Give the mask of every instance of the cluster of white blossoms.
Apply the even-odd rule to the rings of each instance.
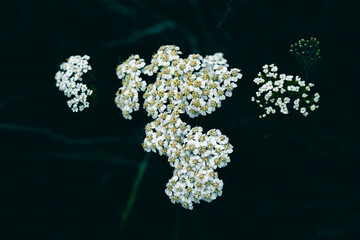
[[[223,181],[218,178],[218,174],[214,170],[217,168],[225,167],[230,160],[228,155],[233,152],[233,148],[226,136],[221,134],[220,130],[213,129],[204,134],[203,135],[201,127],[194,127],[186,136],[179,157],[177,157],[177,150],[174,154],[169,156],[169,162],[175,169],[173,173],[173,177],[169,180],[165,191],[173,203],[180,203],[184,208],[193,209],[193,203],[200,203],[200,200],[210,202],[222,195]]]
[[[198,54],[191,54],[185,59],[180,58],[181,51],[178,47],[171,45],[167,45],[159,48],[156,54],[154,54],[150,64],[144,67],[143,73],[151,76],[157,73],[156,80],[153,84],[149,84],[144,95],[145,100],[144,107],[150,116],[155,119],[162,113],[167,113],[177,112],[180,114],[185,113],[192,118],[212,113],[216,108],[221,107],[221,102],[227,97],[232,96],[233,89],[237,87],[236,83],[242,76],[239,69],[228,69],[228,64],[222,53],[204,57]]]
[[[122,85],[119,89],[116,94],[115,100],[115,104],[120,108],[125,119],[132,120],[131,112],[139,110],[140,105],[138,102],[139,99],[138,94],[139,91],[145,91],[146,87],[146,82],[142,80],[140,76],[141,70],[145,65],[145,61],[138,56],[140,55],[132,55],[125,61],[121,64],[117,66],[116,73],[118,78],[122,80]]]
[[[192,128],[180,119],[180,114],[186,114],[192,118],[202,115],[210,114],[220,107],[223,100],[232,96],[233,89],[237,87],[236,83],[242,76],[239,69],[228,69],[227,60],[223,58],[223,54],[219,53],[204,57],[198,54],[191,54],[185,59],[180,58],[181,51],[179,47],[168,45],[160,47],[156,54],[154,54],[150,64],[143,68],[143,73],[151,76],[156,74],[156,80],[153,84],[149,84],[144,94],[144,107],[150,116],[155,120],[146,126],[146,136],[143,145],[145,151],[153,151],[168,157],[169,164],[174,167],[173,176],[169,181],[165,191],[173,203],[180,203],[184,208],[193,209],[193,203],[200,203],[200,199],[209,202],[222,195],[223,183],[214,170],[218,168],[225,167],[230,160],[229,155],[233,148],[227,137],[221,134],[220,130],[212,129],[203,135],[201,126]]]
[[[267,64],[263,66],[263,71],[258,73],[258,77],[254,79],[255,83],[261,87],[256,91],[256,95],[250,100],[255,102],[264,110],[263,114],[258,117],[263,118],[270,114],[275,114],[278,110],[283,114],[288,114],[290,109],[292,108],[298,111],[306,117],[310,111],[314,111],[319,107],[318,103],[320,97],[319,93],[313,93],[311,88],[315,85],[312,83],[305,83],[299,76],[295,76],[282,74],[278,74],[278,69],[274,64],[268,65]]]
[[[149,152],[152,151],[168,157],[169,164],[174,167],[173,176],[168,182],[165,191],[173,203],[180,203],[184,208],[193,209],[193,203],[200,203],[200,200],[211,201],[222,195],[223,182],[218,178],[218,174],[214,171],[215,169],[225,167],[230,160],[229,154],[233,152],[233,147],[228,141],[228,137],[221,134],[220,130],[215,129],[209,130],[205,135],[201,127],[192,128],[181,120],[178,115],[174,114],[161,113],[157,119],[145,126],[146,136],[143,145],[144,150]]]
[[[191,127],[185,123],[180,119],[178,115],[162,113],[159,117],[150,123],[146,125],[145,129],[146,133],[146,136],[144,140],[143,147],[145,151],[150,152],[150,151],[157,152],[161,155],[165,155],[167,156],[172,155],[174,150],[179,149],[183,145],[183,141],[186,135],[190,130]]]
[[[228,65],[221,52],[210,56],[203,57],[198,54],[191,54],[185,59],[180,58],[181,51],[178,46],[167,45],[161,47],[153,56],[150,64],[145,66],[145,61],[135,54],[118,66],[116,71],[119,79],[122,79],[122,86],[116,94],[115,103],[122,110],[123,116],[127,119],[131,119],[130,113],[139,109],[138,92],[146,90],[144,94],[144,107],[148,113],[154,120],[145,126],[146,136],[142,145],[146,152],[152,151],[167,156],[170,164],[174,168],[173,176],[169,181],[165,192],[173,203],[179,203],[187,209],[193,209],[193,203],[199,203],[201,199],[209,202],[222,194],[223,183],[214,169],[226,166],[230,159],[228,155],[234,150],[227,137],[221,134],[219,130],[213,129],[203,135],[201,126],[192,128],[180,119],[180,114],[186,114],[193,118],[198,116],[212,113],[216,108],[221,107],[221,102],[227,97],[232,96],[233,89],[237,87],[236,83],[242,76],[239,69],[228,69]],[[140,76],[142,73],[149,76],[157,75],[154,83],[147,86]]]
[[[76,55],[77,56],[72,56],[67,59],[67,62],[62,63],[60,66],[60,70],[56,73],[55,77],[56,81],[56,85],[59,89],[59,90],[64,92],[64,95],[70,98],[73,97],[73,98],[67,101],[68,106],[72,109],[73,112],[83,111],[84,109],[89,107],[89,103],[86,98],[94,92],[92,90],[88,89],[87,85],[83,84],[82,79],[83,74],[87,72],[92,69],[88,61],[90,57],[86,55],[82,56]]]

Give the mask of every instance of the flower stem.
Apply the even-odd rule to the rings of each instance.
[[[133,184],[132,190],[127,202],[124,212],[122,214],[121,219],[121,223],[119,231],[119,235],[122,232],[125,226],[129,215],[131,211],[133,205],[136,198],[137,193],[138,189],[143,177],[145,171],[147,167],[148,161],[150,157],[150,153],[147,153],[143,158],[139,166],[138,172],[135,180]]]

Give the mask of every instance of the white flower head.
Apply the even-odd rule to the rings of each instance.
[[[139,55],[132,55],[126,60],[121,64],[117,66],[116,71],[118,78],[122,80],[122,85],[116,93],[115,102],[118,108],[120,108],[125,119],[132,119],[131,113],[139,110],[140,105],[138,102],[139,99],[138,94],[139,91],[144,91],[146,88],[146,82],[140,77],[141,71],[145,64],[144,60],[139,57]]]
[[[265,64],[261,73],[259,72],[258,76],[253,80],[259,87],[255,94],[251,99],[252,102],[255,102],[265,111],[258,117],[263,118],[271,114],[275,114],[278,107],[280,113],[285,114],[289,114],[289,107],[298,111],[304,116],[307,116],[309,111],[313,111],[319,107],[316,103],[319,101],[320,95],[317,93],[311,93],[311,88],[315,85],[312,83],[306,84],[299,76],[295,76],[277,73],[278,69],[274,64],[269,65]],[[293,106],[287,106],[293,104]]]
[[[69,107],[74,112],[84,111],[83,110],[89,107],[89,103],[87,100],[88,96],[92,95],[93,91],[88,88],[86,84],[82,83],[83,75],[92,69],[88,61],[90,57],[86,55],[83,56],[77,55],[71,56],[67,59],[67,62],[62,63],[60,66],[60,70],[56,73],[55,77],[56,81],[56,85],[60,91],[63,91],[65,96],[72,99],[68,100],[67,103]]]
[[[210,130],[204,135],[201,127],[193,127],[186,135],[181,137],[183,143],[179,145],[175,149],[168,154],[170,165],[174,167],[173,177],[168,182],[165,192],[169,197],[173,203],[179,203],[185,208],[192,209],[194,203],[198,203],[202,200],[210,202],[222,195],[223,183],[219,178],[215,170],[226,166],[230,161],[229,154],[232,153],[232,146],[229,142],[226,136],[221,134],[220,130],[214,129]]]
[[[137,55],[133,55],[117,67],[116,71],[118,78],[122,80],[122,85],[116,94],[115,103],[122,111],[124,118],[131,119],[131,112],[139,110],[138,93],[143,90],[144,108],[154,120],[145,126],[146,136],[142,144],[144,151],[157,153],[166,156],[170,165],[174,167],[173,176],[167,184],[165,192],[169,197],[172,203],[180,203],[184,208],[193,209],[194,203],[198,203],[202,200],[209,202],[222,195],[223,184],[215,170],[226,166],[230,161],[229,155],[234,150],[228,138],[215,128],[205,134],[201,127],[192,127],[181,120],[180,115],[185,113],[192,118],[200,115],[204,116],[213,112],[221,106],[221,102],[232,95],[233,90],[237,87],[237,81],[243,77],[238,68],[228,69],[229,65],[221,52],[204,57],[198,54],[191,54],[186,58],[180,58],[181,52],[179,47],[171,45],[166,45],[160,47],[153,56],[149,65],[145,65],[145,61]],[[146,85],[141,77],[141,73],[151,76],[155,75],[156,79],[154,83]]]
[[[221,102],[228,97],[232,96],[232,92],[237,86],[236,82],[243,77],[239,69],[228,69],[228,64],[222,53],[217,53],[213,55],[207,56],[205,58],[198,54],[191,54],[186,59],[180,58],[179,54],[181,54],[179,47],[170,45],[160,47],[153,57],[150,64],[144,67],[143,72],[148,75],[157,74],[155,83],[149,85],[144,95],[144,107],[150,116],[155,120],[159,114],[166,112],[173,112],[177,114],[185,113],[192,118],[202,115],[206,115],[212,113],[216,108],[221,106]]]

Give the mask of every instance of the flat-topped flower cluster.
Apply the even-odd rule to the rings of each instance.
[[[258,73],[258,77],[253,80],[260,88],[256,91],[256,95],[252,97],[251,101],[256,102],[265,112],[258,117],[262,118],[268,116],[266,115],[274,114],[278,111],[283,114],[288,114],[291,108],[301,112],[301,114],[306,117],[310,111],[314,111],[319,107],[318,103],[320,97],[319,93],[314,93],[311,88],[315,85],[312,83],[307,83],[298,76],[287,75],[283,74],[278,74],[278,68],[274,64],[268,65],[267,64],[263,66],[263,71]]]
[[[76,55],[77,56],[72,56],[65,62],[60,65],[60,70],[56,73],[55,77],[56,81],[56,85],[59,89],[59,90],[64,92],[64,95],[70,98],[73,97],[73,98],[67,101],[68,106],[72,109],[73,112],[83,111],[84,109],[89,107],[89,103],[86,98],[94,92],[92,90],[88,89],[87,85],[82,83],[82,75],[92,69],[88,61],[90,57],[86,55],[82,56]]]
[[[200,126],[192,128],[180,119],[180,114],[186,114],[192,118],[212,113],[217,108],[221,107],[221,102],[228,97],[232,96],[233,89],[237,87],[236,83],[242,76],[239,69],[228,69],[228,65],[221,52],[213,55],[204,57],[198,54],[192,54],[184,59],[180,57],[181,52],[179,47],[171,45],[161,46],[153,56],[150,64],[145,66],[144,61],[137,55],[132,56],[117,67],[117,75],[122,81],[122,86],[116,94],[115,103],[121,110],[125,118],[131,119],[130,113],[139,109],[138,92],[146,89],[144,96],[144,107],[147,113],[155,120],[145,126],[146,135],[143,145],[144,150],[148,152],[152,151],[168,157],[169,164],[174,167],[173,176],[168,183],[165,191],[173,203],[180,203],[184,208],[193,209],[193,203],[199,203],[201,199],[210,202],[222,194],[223,182],[219,179],[215,169],[226,166],[230,160],[229,155],[234,149],[226,136],[221,134],[220,130],[212,129],[205,134]],[[140,76],[141,72],[149,76],[157,75],[154,83],[147,86]]]
[[[198,54],[192,54],[184,59],[180,58],[181,51],[175,46],[162,46],[153,57],[149,65],[145,66],[143,72],[150,76],[157,73],[156,79],[155,83],[148,85],[144,95],[145,100],[144,107],[148,113],[152,118],[156,119],[159,114],[166,112],[177,112],[181,114],[185,113],[192,118],[212,113],[216,108],[221,107],[221,102],[227,97],[231,97],[233,89],[237,87],[236,83],[242,76],[239,69],[228,69],[228,65],[226,60],[221,53],[210,56],[203,57]]]

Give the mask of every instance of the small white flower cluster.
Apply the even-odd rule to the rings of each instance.
[[[190,126],[180,120],[179,115],[172,114],[162,113],[157,119],[146,125],[145,129],[146,135],[143,145],[144,150],[148,152],[152,151],[154,152],[158,151],[159,155],[165,155],[167,156],[172,155],[172,151],[181,147],[183,143],[183,140],[188,132],[190,131]]]
[[[311,88],[315,85],[312,83],[306,84],[299,76],[295,76],[282,74],[278,74],[278,69],[274,64],[268,65],[267,64],[263,66],[263,71],[258,73],[258,77],[254,79],[255,84],[260,85],[255,97],[250,100],[256,102],[265,112],[258,117],[263,118],[270,114],[274,114],[277,112],[276,108],[279,108],[281,113],[285,114],[289,114],[289,105],[293,104],[292,108],[302,113],[306,117],[310,111],[316,110],[319,106],[318,104],[320,96],[318,93],[311,94]]]
[[[140,55],[132,55],[125,61],[121,64],[117,66],[116,73],[118,78],[122,80],[122,85],[119,89],[116,94],[115,100],[115,104],[120,108],[125,119],[132,120],[131,112],[139,110],[138,95],[138,91],[145,91],[146,87],[146,82],[142,80],[140,76],[141,70],[145,65],[145,61],[138,56]]]
[[[87,72],[92,69],[88,62],[90,57],[86,55],[82,56],[76,55],[77,56],[72,56],[65,62],[60,65],[60,70],[56,73],[55,77],[56,81],[56,85],[59,89],[59,90],[64,92],[64,95],[70,98],[73,97],[73,98],[67,101],[68,106],[72,109],[73,112],[83,111],[84,109],[89,107],[89,102],[87,102],[87,97],[91,95],[94,92],[88,88],[86,84],[81,83],[83,74]]]
[[[218,178],[218,174],[214,170],[218,168],[225,167],[230,160],[228,155],[233,152],[233,148],[226,136],[221,134],[220,130],[213,129],[204,134],[202,133],[203,129],[199,127],[190,128],[186,123],[182,122],[178,115],[174,114],[161,113],[157,119],[146,125],[146,137],[143,144],[144,151],[157,151],[160,155],[166,155],[171,166],[174,167],[173,176],[168,183],[165,191],[173,203],[180,203],[184,208],[193,209],[193,203],[200,203],[200,200],[211,201],[222,195],[223,182]]]
[[[237,87],[236,83],[242,76],[239,69],[234,68],[229,70],[227,62],[222,53],[218,53],[204,58],[198,54],[191,54],[185,59],[178,57],[181,52],[178,46],[167,45],[159,48],[156,54],[154,54],[150,64],[144,67],[143,73],[151,76],[157,72],[156,80],[154,84],[149,84],[144,95],[145,100],[144,107],[150,116],[155,119],[162,113],[168,112],[187,113],[191,118],[212,113],[217,107],[221,107],[221,103],[226,97],[230,97],[234,88]]]

